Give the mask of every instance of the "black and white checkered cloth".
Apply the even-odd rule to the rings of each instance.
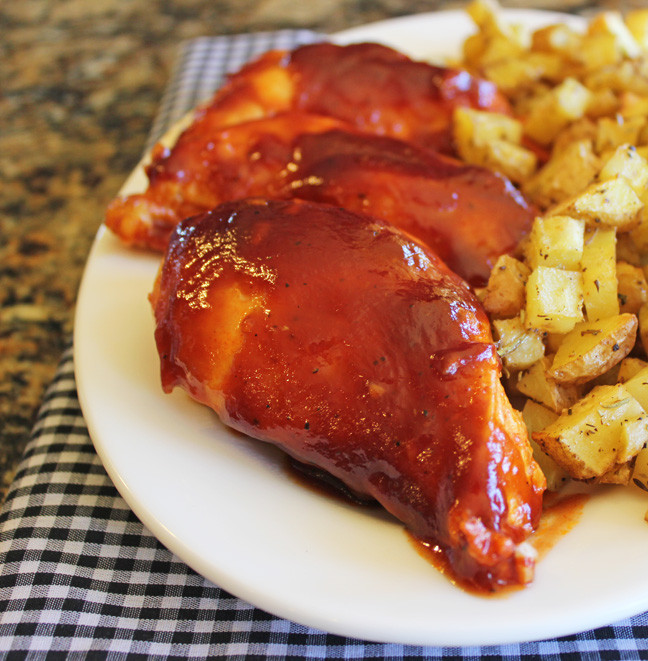
[[[0,517],[0,659],[152,658],[303,659],[552,659],[648,659],[648,613],[603,628],[559,639],[501,646],[458,648],[437,648],[373,643],[332,635],[275,617],[233,596],[199,576],[155,539],[133,514],[110,481],[92,445],[77,401],[72,352],[68,350],[46,395],[34,431]],[[207,97],[220,81],[224,71],[232,70],[258,52],[274,46],[287,47],[319,38],[306,31],[286,31],[277,33],[200,39],[185,44],[154,129],[153,140],[191,107]]]

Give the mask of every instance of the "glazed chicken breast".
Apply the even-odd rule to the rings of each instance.
[[[225,201],[254,196],[273,197],[285,195],[283,174],[293,157],[294,140],[304,133],[312,135],[344,126],[343,122],[327,117],[302,113],[288,113],[255,121],[243,122],[220,129],[207,130],[199,124],[194,124],[181,134],[171,150],[158,145],[153,151],[150,164],[146,168],[149,181],[148,188],[144,192],[116,198],[107,208],[106,225],[128,245],[156,251],[163,251],[176,224],[186,217],[206,211]]]
[[[251,196],[277,197],[299,154],[294,145],[298,137],[338,129],[349,135],[385,136],[395,138],[394,144],[378,143],[371,148],[374,152],[396,150],[402,162],[403,144],[410,144],[413,151],[451,151],[451,123],[453,110],[460,105],[508,113],[508,103],[490,82],[479,80],[462,71],[417,62],[386,46],[368,43],[345,46],[323,43],[300,47],[291,52],[271,51],[233,75],[206,106],[200,108],[173,147],[156,146],[146,170],[150,181],[146,192],[114,200],[107,211],[106,224],[129,245],[162,251],[174,225],[187,216],[205,211],[221,202]],[[518,237],[518,226],[528,224],[529,212],[520,196],[508,182],[480,168],[465,171],[450,183],[447,166],[442,171],[435,165],[422,178],[444,177],[444,183],[435,186],[428,208],[441,211],[443,222],[455,204],[455,186],[462,190],[459,206],[466,218],[466,192],[473,188],[474,208],[487,206],[484,217],[494,219],[480,234],[498,245],[499,254],[506,252]],[[399,193],[398,173],[388,168],[382,178],[390,178],[390,188]],[[358,175],[369,183],[375,172],[358,169]],[[335,144],[348,154],[349,147],[339,135]],[[402,202],[411,195],[409,182],[399,196]],[[491,209],[497,198],[502,198],[500,210]],[[418,210],[408,210],[401,217],[421,214]],[[443,250],[443,257],[451,261],[451,249]],[[409,229],[427,224],[415,219]],[[376,215],[381,215],[382,203],[374,205]],[[382,163],[389,163],[390,156],[386,153]],[[432,245],[438,250],[442,242],[438,240]],[[473,263],[472,253],[463,261]],[[440,226],[439,218],[431,224]]]
[[[416,61],[389,47],[374,43],[362,43],[343,46],[325,42],[302,46],[292,51],[270,51],[232,75],[196,117],[200,130],[216,130],[251,119],[257,119],[290,110],[319,114],[340,119],[366,132],[397,137],[420,144],[425,147],[443,151],[451,148],[450,129],[453,110],[460,106],[510,113],[510,104],[493,83],[477,78],[462,70],[431,65],[425,62]]]
[[[108,210],[107,224],[127,242],[149,248],[163,249],[174,226],[185,217],[207,211],[222,202],[252,196],[280,199],[297,197],[341,206],[382,218],[426,242],[454,270],[474,286],[484,285],[498,256],[512,251],[529,228],[536,211],[506,179],[489,171],[416,146],[399,139],[362,133],[336,119],[291,111],[260,120],[241,123],[212,134],[199,135],[183,134],[171,152],[159,157],[149,169],[150,186],[146,192],[115,201]]]
[[[497,259],[502,254],[512,252],[529,230],[536,212],[508,180],[483,168],[464,164],[452,158],[422,149],[394,138],[353,133],[338,128],[317,134],[301,134],[294,143],[293,156],[286,179],[286,195],[336,205],[384,219],[422,241],[430,248],[454,271],[475,287],[484,286]]]
[[[354,492],[377,500],[415,536],[441,547],[456,576],[483,591],[527,583],[533,575],[533,557],[525,541],[538,522],[545,481],[531,454],[522,417],[511,407],[500,382],[500,365],[486,316],[471,290],[427,247],[386,222],[326,204],[252,199],[227,203],[175,226],[151,296],[156,324],[155,334],[165,392],[180,387],[215,411],[223,423],[253,437],[276,445],[300,462],[319,467],[342,481]]]

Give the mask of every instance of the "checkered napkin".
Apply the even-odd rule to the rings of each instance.
[[[137,519],[112,484],[94,450],[78,405],[71,348],[65,353],[56,376],[47,393],[28,446],[0,517],[0,658],[15,659],[135,658],[320,659],[451,659],[560,659],[565,658],[648,659],[648,613],[604,628],[561,639],[515,645],[463,648],[436,648],[373,643],[332,635],[272,616],[235,597],[199,576],[158,542]],[[152,141],[191,107],[207,97],[220,82],[224,72],[238,68],[245,60],[270,47],[288,47],[320,38],[307,31],[284,31],[275,33],[198,39],[184,45],[153,130]]]

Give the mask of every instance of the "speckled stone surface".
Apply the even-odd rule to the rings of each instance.
[[[419,12],[462,7],[464,3],[433,0],[177,0],[100,0],[22,0],[0,3],[0,261],[0,501],[12,479],[44,391],[53,374],[63,348],[71,341],[76,293],[86,257],[105,207],[140,157],[180,40],[199,36],[298,27],[330,32],[375,20]],[[612,2],[579,2],[575,0],[544,0],[526,6],[587,14],[601,8],[614,6]],[[638,0],[627,0],[625,8],[644,4]]]

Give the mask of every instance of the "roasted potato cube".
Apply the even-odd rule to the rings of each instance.
[[[607,116],[611,116],[620,113],[621,101],[616,93],[612,90],[607,88],[592,89],[592,95],[587,110],[587,117],[598,120]],[[597,125],[594,137],[595,140],[600,139],[600,132]]]
[[[527,400],[522,410],[523,419],[530,435],[534,432],[542,430],[557,420],[559,416],[556,412],[532,400]]]
[[[528,178],[535,170],[537,159],[534,153],[520,146],[522,127],[518,120],[501,114],[465,108],[457,108],[453,116],[453,125],[454,139],[459,155],[467,162],[501,172],[515,182],[519,182]]]
[[[487,0],[474,0],[465,8],[468,14],[479,28],[479,32],[470,39],[464,49],[464,55],[473,66],[482,66],[520,55],[526,48],[528,37],[525,31],[518,26],[512,24],[501,18],[501,13],[498,3]]]
[[[618,374],[620,370],[620,363],[618,363],[609,369],[582,386],[584,388],[590,389],[599,385],[614,385],[621,382],[618,377]]]
[[[538,403],[543,405],[558,414],[564,409],[574,405],[582,395],[582,387],[575,385],[568,385],[560,384],[551,378],[548,374],[553,358],[546,356],[519,374],[517,385],[518,391]]]
[[[621,442],[618,457],[618,463],[626,463],[631,461],[648,442],[648,415],[642,406],[643,416],[625,421],[621,426]]]
[[[648,367],[648,362],[638,358],[632,357],[626,357],[620,364],[620,368],[617,377],[618,383],[625,383],[640,372],[646,367]],[[638,399],[643,406],[642,401],[637,397],[635,393],[630,393]],[[647,411],[648,409],[644,406]]]
[[[648,448],[644,447],[638,453],[635,461],[632,476],[632,480],[634,484],[645,491],[648,491]]]
[[[562,342],[567,333],[559,333],[545,332],[543,335],[545,346],[545,350],[546,354],[555,354],[555,353]]]
[[[619,94],[631,93],[643,96],[648,95],[648,80],[645,75],[648,64],[644,56],[633,60],[627,59],[621,60],[611,65],[591,70],[583,79],[585,85],[591,89],[601,89],[608,88]]]
[[[570,122],[584,116],[591,99],[591,92],[575,78],[566,78],[564,81],[545,94],[535,103],[525,121],[524,128],[527,135],[541,145],[548,145],[565,126]]]
[[[509,255],[502,255],[498,259],[491,272],[484,296],[482,300],[485,309],[492,318],[506,318],[517,316],[525,306],[526,281],[530,272],[529,268],[522,262]]]
[[[487,46],[487,40],[484,34],[480,32],[469,35],[464,41],[462,47],[463,62],[465,66],[480,69],[480,59]]]
[[[548,375],[559,383],[574,384],[583,384],[601,375],[625,358],[634,346],[638,324],[636,316],[632,314],[621,314],[616,316],[577,324],[572,331],[565,336],[555,355]]]
[[[588,320],[594,321],[619,314],[619,302],[617,294],[616,257],[616,231],[612,229],[597,229],[586,231],[581,264],[583,287],[584,304]]]
[[[639,134],[645,123],[645,118],[641,116],[623,117],[620,114],[614,117],[602,117],[598,120],[595,144],[596,151],[601,154],[610,150],[615,150],[627,143],[637,144]]]
[[[639,336],[641,345],[644,351],[644,353],[648,355],[648,304],[644,304],[638,312],[639,328]]]
[[[474,0],[466,6],[466,12],[482,32],[490,35],[499,34],[506,34],[509,29],[508,25],[502,17],[499,4],[494,0]]]
[[[631,144],[624,144],[619,146],[611,157],[602,167],[599,174],[599,180],[604,181],[615,178],[620,175],[625,177],[634,191],[638,196],[642,195],[648,185],[648,162],[637,151],[636,147]]]
[[[589,117],[584,117],[571,123],[557,135],[551,146],[551,154],[552,158],[575,143],[582,141],[588,141],[588,150],[593,150],[593,144],[597,134],[597,123]],[[570,164],[573,168],[577,166],[577,162],[575,158]],[[598,161],[596,175],[601,166],[601,162]]]
[[[526,368],[544,356],[544,345],[540,336],[535,330],[526,328],[519,316],[511,319],[493,320],[492,324],[495,332],[497,349],[506,369],[513,372]]]
[[[553,459],[546,454],[531,437],[530,442],[534,457],[541,469],[547,481],[547,489],[551,491],[558,491],[565,483],[568,479],[568,476],[563,469],[559,467]],[[523,419],[528,430],[530,437],[533,432],[542,430],[557,419],[558,415],[552,411],[537,403],[530,400],[526,402],[522,412]]]
[[[563,270],[558,268],[539,266],[530,275],[527,281],[526,292],[526,323],[528,327],[555,333],[567,333],[579,322],[583,320],[582,306],[583,302],[583,285],[581,273]]]
[[[638,216],[638,222],[637,226],[631,229],[629,233],[628,233],[637,250],[641,253],[648,253],[648,207],[644,205]],[[645,192],[642,201],[646,200],[646,196]]]
[[[582,141],[588,141],[588,150],[593,150],[593,144],[597,134],[597,125],[595,121],[588,117],[584,117],[571,123],[557,135],[551,146],[551,156],[552,158],[575,143]],[[575,158],[570,164],[573,168],[577,166],[577,162]],[[595,174],[600,170],[601,162],[597,162],[597,170]]]
[[[459,147],[466,144],[475,144],[481,147],[494,140],[503,140],[519,144],[522,137],[522,126],[520,121],[506,115],[463,107],[459,107],[454,112],[453,118],[455,138]]]
[[[585,138],[572,140],[562,148],[553,150],[550,159],[523,184],[522,189],[526,196],[543,208],[547,208],[577,194],[593,181],[600,168],[599,159],[593,150],[592,140]]]
[[[616,256],[617,262],[627,262],[627,263],[638,267],[642,265],[642,256],[635,243],[630,232],[617,234],[616,251]]]
[[[529,88],[541,80],[550,80],[558,82],[565,77],[564,61],[558,54],[541,52],[527,53],[522,57],[509,57],[496,60],[486,64],[482,70],[485,77],[497,85],[500,90],[505,93],[514,93],[521,89]]]
[[[648,301],[648,284],[642,269],[625,262],[617,262],[618,299],[619,298],[621,312],[638,313],[639,309]]]
[[[523,48],[513,40],[506,35],[500,34],[489,34],[484,42],[484,46],[479,56],[479,64],[483,72],[486,71],[490,66],[498,64],[502,62],[508,62],[519,56],[523,53]]]
[[[558,23],[540,28],[534,31],[531,38],[531,49],[535,51],[560,53],[567,56],[575,52],[580,44],[582,37],[576,30],[563,23]]]
[[[616,47],[621,55],[630,58],[634,58],[639,56],[641,51],[640,47],[633,35],[624,21],[620,13],[615,11],[607,11],[597,14],[590,22],[588,28],[588,34],[592,35],[597,34],[610,34],[615,38]]]
[[[648,412],[648,368],[644,367],[624,382],[624,386],[628,391],[640,404],[644,409],[644,410]]]
[[[598,386],[573,406],[562,413],[556,421],[540,431],[532,433],[533,439],[573,478],[586,480],[599,477],[615,469],[638,453],[648,439],[648,415],[621,383],[613,386]]]
[[[638,215],[643,205],[626,178],[622,176],[602,182],[596,182],[587,187],[583,192],[570,199],[566,200],[550,210],[549,215],[566,215],[584,220],[588,226],[595,227],[603,226],[608,227],[615,227],[619,231],[627,231],[638,224],[639,220]]]
[[[477,163],[484,167],[502,174],[515,183],[519,184],[525,181],[532,176],[537,167],[537,156],[531,151],[517,144],[503,140],[495,140],[489,144],[482,163]]]
[[[580,63],[586,72],[596,72],[607,67],[618,63],[622,56],[615,36],[609,33],[603,32],[584,34],[577,55]],[[595,87],[590,82],[589,87]]]
[[[625,22],[630,32],[639,45],[644,50],[648,50],[648,9],[637,9],[635,10],[629,11],[625,17]]]
[[[648,114],[648,97],[631,92],[624,92],[620,94],[618,112],[623,118],[638,117],[642,117],[645,119]]]
[[[484,299],[486,295],[486,287],[475,287],[473,290],[477,298],[483,303]]]
[[[556,267],[575,271],[579,269],[582,256],[584,241],[584,221],[575,219],[568,216],[551,216],[546,218],[540,217],[535,219],[532,227],[530,242],[527,254],[527,259],[532,269],[539,266]]]
[[[629,462],[621,464],[617,464],[617,466],[610,471],[597,478],[593,479],[591,482],[595,484],[613,484],[627,486],[630,482],[632,475],[632,469]]]

